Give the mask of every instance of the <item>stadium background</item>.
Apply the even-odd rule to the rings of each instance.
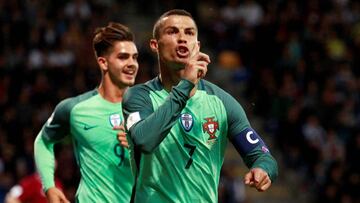
[[[227,154],[220,186],[220,202],[340,202],[344,203],[359,202],[360,180],[360,108],[359,104],[360,70],[360,5],[359,1],[343,0],[208,0],[152,0],[126,1],[104,0],[75,0],[71,1],[19,0],[10,1],[0,0],[0,192],[0,203],[10,187],[23,177],[33,172],[33,140],[59,100],[96,88],[100,75],[92,52],[91,43],[94,27],[106,25],[109,20],[126,24],[135,32],[139,53],[140,71],[136,82],[144,82],[157,74],[155,55],[150,52],[148,45],[153,23],[162,12],[174,8],[184,8],[193,14],[199,27],[202,50],[211,56],[212,61],[206,78],[224,88],[241,102],[251,122],[268,143],[279,163],[280,177],[267,193],[258,193],[243,186],[241,179],[246,169],[238,155],[230,145]],[[79,175],[68,139],[56,148],[59,176],[65,185],[65,192],[70,198],[75,192]]]

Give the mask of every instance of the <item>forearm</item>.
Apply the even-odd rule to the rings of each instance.
[[[50,188],[55,186],[54,178],[55,164],[55,160],[53,148],[54,143],[53,143],[46,141],[40,132],[36,139],[35,138],[34,149],[34,154],[36,167],[39,174],[41,178],[41,183],[42,181],[44,191],[48,191],[46,190]]]
[[[166,101],[157,109],[153,113],[130,128],[130,134],[133,141],[135,145],[145,152],[150,153],[157,147],[166,136],[169,132],[174,123],[177,119],[182,110],[185,106],[188,99],[189,99],[189,95],[194,86],[194,84],[186,80],[182,80],[178,85],[173,88],[168,97]]]
[[[234,146],[240,154],[248,168],[261,168],[267,172],[271,180],[274,181],[276,178],[278,173],[278,169],[276,160],[272,156],[270,152],[265,144],[259,135],[251,127],[247,127],[241,132],[237,135],[231,138],[231,140]]]
[[[273,156],[269,153],[265,153],[259,148],[257,148],[250,153],[249,153],[244,157],[244,161],[248,168],[260,168],[267,172],[272,182],[277,178],[278,174],[278,168],[277,163]]]

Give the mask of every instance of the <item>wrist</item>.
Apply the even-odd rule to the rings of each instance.
[[[191,92],[195,86],[196,85],[192,82],[186,79],[182,79],[174,88],[176,88],[176,90],[189,97]]]

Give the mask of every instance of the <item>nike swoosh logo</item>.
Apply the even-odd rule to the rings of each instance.
[[[84,129],[83,127],[84,130],[88,130],[98,127],[98,125],[88,126],[90,125],[84,125]]]

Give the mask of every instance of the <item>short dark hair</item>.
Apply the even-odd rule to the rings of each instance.
[[[153,38],[158,39],[160,34],[159,33],[161,22],[162,19],[169,16],[174,15],[187,16],[191,18],[194,22],[196,27],[196,25],[195,21],[192,15],[188,11],[181,9],[173,9],[166,12],[159,17],[155,23],[153,29]]]
[[[100,27],[96,28],[95,33],[94,31],[93,45],[94,52],[96,57],[102,56],[107,53],[111,50],[113,46],[115,41],[134,41],[134,36],[130,29],[126,26],[122,24],[113,22],[109,22],[109,24],[108,25],[104,27]]]

